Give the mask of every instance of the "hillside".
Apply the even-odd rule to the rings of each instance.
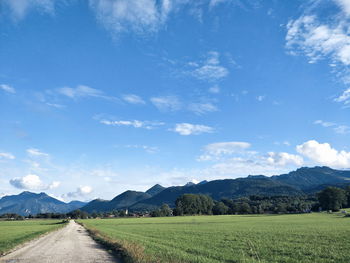
[[[153,196],[157,194],[158,194],[165,189],[166,189],[166,188],[158,184],[156,184],[145,192],[146,193],[152,196]]]
[[[219,200],[223,198],[234,198],[242,196],[257,195],[294,195],[303,194],[303,192],[291,186],[272,180],[269,178],[240,178],[238,179],[230,179],[210,181],[204,184],[200,184],[188,186],[169,187],[157,195],[155,196],[140,202],[130,207],[131,210],[148,210],[153,209],[165,203],[170,206],[174,206],[176,198],[184,193],[205,194],[210,196],[215,200]]]
[[[80,209],[82,210],[90,213],[95,212],[103,212],[121,209],[127,208],[138,202],[149,198],[153,196],[151,195],[143,192],[133,191],[127,190],[129,191],[124,192],[116,197],[110,201],[107,201],[98,199],[94,200],[85,206]]]
[[[350,171],[332,169],[328,167],[316,167],[310,168],[304,167],[290,173],[269,177],[263,175],[249,176],[245,178],[218,180],[207,182],[205,184],[189,185],[168,188],[164,190],[159,194],[153,197],[140,202],[133,205],[130,209],[135,211],[144,210],[152,210],[164,203],[174,206],[176,198],[184,193],[206,194],[217,200],[224,198],[234,198],[252,195],[293,195],[314,193],[330,185],[338,186],[342,186],[346,184],[350,184]]]
[[[0,214],[11,213],[15,213],[21,215],[26,216],[30,214],[34,215],[40,213],[65,213],[79,208],[87,204],[79,201],[73,201],[69,203],[65,203],[47,195],[48,194],[42,193],[37,194],[25,191],[20,194],[16,195],[6,196],[0,199]]]
[[[306,191],[312,190],[313,188],[317,189],[318,186],[335,185],[346,183],[350,183],[350,171],[342,170],[338,170],[332,169],[328,167],[315,167],[311,168],[305,167],[296,170],[289,173],[271,177],[272,180],[287,184],[292,186],[298,189]]]
[[[143,192],[127,191],[108,202],[94,201],[81,209],[88,212],[95,211],[108,211],[127,208],[133,211],[141,211],[152,210],[165,203],[173,207],[177,198],[184,193],[205,194],[210,196],[215,200],[219,200],[223,198],[234,198],[255,195],[262,195],[266,196],[279,195],[287,196],[314,193],[330,185],[341,186],[346,184],[350,184],[350,171],[332,169],[328,167],[316,167],[310,168],[304,167],[286,174],[269,177],[262,175],[251,175],[244,178],[207,181],[203,181],[197,184],[192,183],[188,183],[183,186],[176,186],[165,188],[159,185],[155,185],[144,193]]]

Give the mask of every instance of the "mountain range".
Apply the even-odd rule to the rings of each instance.
[[[50,196],[45,193],[41,193],[37,194],[26,191],[16,195],[5,196],[0,199],[0,215],[8,213],[14,213],[25,216],[32,214],[33,215],[41,213],[65,213],[81,208],[87,204],[84,202],[76,201],[72,201],[68,203],[63,202],[56,199]]]
[[[339,186],[350,184],[350,171],[332,169],[328,167],[315,167],[311,168],[303,167],[287,174],[269,177],[262,175],[249,176],[244,178],[207,181],[203,181],[197,184],[190,182],[183,186],[176,186],[165,188],[159,185],[154,186],[145,192],[127,191],[119,195],[110,201],[104,201],[100,207],[96,199],[80,209],[87,212],[103,212],[127,208],[131,211],[149,211],[157,208],[165,203],[174,208],[176,199],[181,195],[186,193],[203,194],[209,195],[215,200],[219,200],[223,198],[236,198],[245,196],[256,195],[272,196],[273,195],[300,195],[314,193],[330,185]]]
[[[6,196],[0,199],[0,214],[9,213],[15,213],[24,215],[49,212],[64,213],[78,208],[89,213],[98,212],[106,212],[114,210],[128,209],[131,211],[150,211],[160,206],[165,203],[174,208],[176,199],[181,195],[186,193],[203,194],[209,195],[215,200],[219,200],[223,198],[236,198],[245,196],[256,195],[272,196],[281,195],[301,195],[314,193],[328,186],[344,186],[350,183],[350,171],[346,170],[337,170],[326,167],[316,167],[310,168],[304,167],[289,173],[270,177],[259,175],[250,176],[243,178],[205,181],[195,184],[191,182],[183,186],[173,186],[167,188],[157,184],[152,187],[145,192],[135,191],[129,190],[122,193],[111,200],[96,199],[86,204],[81,202],[75,201],[68,203],[62,202],[49,196],[44,193],[36,194],[28,192],[24,192],[18,195],[10,196]]]

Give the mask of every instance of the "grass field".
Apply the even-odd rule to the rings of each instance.
[[[65,224],[58,224],[62,220],[27,220],[23,221],[0,221],[0,255],[9,250],[17,245],[34,238],[49,231],[57,229],[63,226]]]
[[[314,213],[299,215],[287,215],[205,216],[158,218],[103,219],[82,220],[86,227],[94,229],[118,242],[128,249],[140,246],[144,248],[144,253],[148,258],[142,260],[139,248],[134,254],[140,261],[159,262],[247,262],[335,262],[350,262],[350,217],[346,218],[339,214]]]

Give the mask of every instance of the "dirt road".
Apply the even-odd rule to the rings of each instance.
[[[0,263],[64,263],[99,263],[105,262],[103,263],[119,262],[90,237],[85,229],[81,226],[73,221],[71,221],[68,225],[62,229],[58,230],[29,243],[23,247],[5,256],[0,258]]]

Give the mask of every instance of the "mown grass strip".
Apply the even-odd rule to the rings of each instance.
[[[65,226],[66,222],[59,220],[27,220],[25,221],[0,221],[0,256],[2,256],[9,253],[15,249],[19,246],[25,243],[48,233],[59,229]]]

